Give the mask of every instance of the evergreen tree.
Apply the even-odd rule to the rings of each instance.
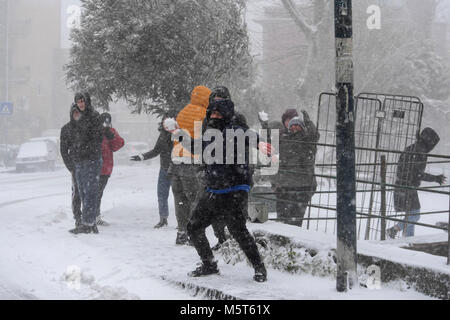
[[[83,11],[80,27],[72,32],[71,38],[74,44],[71,51],[70,61],[66,67],[67,79],[73,90],[88,90],[95,99],[97,106],[108,109],[108,104],[115,99],[126,99],[134,112],[160,113],[179,110],[189,101],[190,93],[195,86],[206,85],[211,87],[222,84],[244,89],[249,86],[252,72],[248,34],[243,14],[245,0],[209,0],[200,1],[190,0],[151,0],[141,1],[119,0],[82,0]]]

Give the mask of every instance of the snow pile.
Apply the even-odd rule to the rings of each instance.
[[[91,292],[89,299],[100,300],[139,300],[140,298],[136,295],[128,293],[128,290],[122,287],[102,286],[96,283],[95,277],[82,270],[76,266],[69,266],[60,278],[64,286],[65,285],[70,289],[78,291],[83,291],[87,289]]]
[[[288,244],[285,246],[280,245],[265,235],[255,234],[255,237],[259,251],[267,267],[271,267],[277,270],[284,271],[293,274],[307,274],[327,278],[336,278],[337,269],[335,254],[334,250],[328,251],[326,250],[317,252],[303,247],[298,247]],[[233,239],[229,239],[218,251],[218,255],[228,264],[235,265],[239,263],[245,262],[250,265],[243,252],[239,247],[238,243]]]

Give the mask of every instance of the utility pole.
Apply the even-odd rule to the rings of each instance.
[[[9,0],[5,0],[6,11],[5,18],[5,102],[9,102]],[[5,119],[5,130],[6,152],[6,156],[7,158],[9,153],[8,150],[8,119]],[[6,167],[8,166],[7,161],[5,163]]]
[[[356,286],[358,281],[357,276],[356,221],[356,190],[354,121],[355,117],[354,110],[354,74],[352,53],[353,49],[352,40],[353,35],[352,24],[352,0],[335,0],[335,16],[336,60],[336,87],[337,91],[336,104],[337,121],[336,125],[337,155],[337,283],[336,287],[338,292],[344,292]]]

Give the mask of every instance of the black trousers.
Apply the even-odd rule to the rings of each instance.
[[[109,180],[110,176],[104,175],[100,175],[99,187],[98,202],[98,207],[97,205],[98,211],[97,216],[100,216],[100,208],[101,202],[103,195],[104,191]]]
[[[215,221],[220,218],[227,227],[230,233],[237,242],[246,255],[251,264],[255,267],[262,265],[262,260],[258,250],[254,239],[246,227],[246,216],[248,201],[248,193],[243,191],[219,195],[209,193],[204,193],[197,204],[193,212],[187,228],[188,234],[196,249],[201,259],[205,263],[210,263],[214,258],[213,253],[205,233],[205,229]]]
[[[312,197],[311,192],[306,188],[303,189],[299,188],[288,188],[278,187],[274,190],[278,193],[277,196],[276,208],[278,217],[284,223],[298,226],[302,226],[307,207]],[[288,202],[282,201],[284,200]]]

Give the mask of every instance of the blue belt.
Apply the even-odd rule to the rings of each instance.
[[[224,194],[240,191],[250,192],[251,188],[249,185],[237,185],[239,186],[234,186],[230,188],[218,190],[210,189],[212,188],[207,188],[207,192],[215,194]]]

